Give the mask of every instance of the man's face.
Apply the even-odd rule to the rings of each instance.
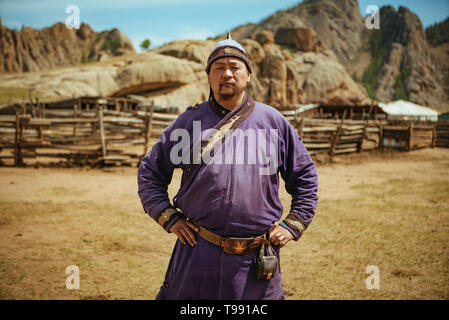
[[[237,58],[229,57],[225,57],[219,59],[212,64],[208,77],[209,83],[215,96],[221,100],[227,100],[232,98],[237,95],[241,94],[245,89],[250,80],[250,75],[244,62]]]

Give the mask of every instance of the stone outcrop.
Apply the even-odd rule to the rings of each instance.
[[[249,88],[249,92],[255,99],[277,107],[318,101],[324,98],[330,98],[337,95],[349,98],[362,98],[367,95],[361,86],[355,83],[347,73],[344,67],[330,51],[321,47],[314,52],[291,51],[265,39],[272,39],[268,31],[263,31],[262,34],[255,34],[252,39],[243,39],[242,43],[249,53],[255,72],[252,76]]]
[[[340,63],[358,75],[357,79],[362,79],[363,73],[371,63],[378,63],[378,57],[373,57],[369,48],[369,39],[376,33],[382,33],[382,39],[376,45],[382,49],[381,67],[376,67],[375,82],[368,84],[376,89],[372,93],[375,99],[382,101],[390,101],[400,97],[416,103],[440,109],[449,109],[449,90],[447,84],[447,68],[441,68],[441,62],[435,59],[426,40],[424,29],[418,16],[405,7],[401,7],[397,10],[391,6],[385,6],[380,9],[380,30],[368,30],[361,15],[357,0],[305,0],[293,8],[278,11],[257,24],[249,24],[238,27],[231,31],[235,39],[255,38],[253,35],[271,31],[275,36],[273,42],[297,52],[321,52],[327,48],[335,55]],[[329,74],[340,74],[339,67],[334,70],[329,69]],[[364,70],[354,71],[354,65],[363,66]],[[361,56],[365,61],[359,61]]]
[[[290,9],[279,11],[265,19],[258,24],[250,24],[236,28],[232,31],[233,37],[239,40],[250,37],[255,34],[263,30],[268,30],[276,35],[276,42],[286,45],[285,41],[286,31],[298,40],[292,44],[299,50],[304,51],[311,51],[314,44],[313,36],[315,31],[316,41],[325,44],[337,57],[344,64],[353,59],[357,51],[361,45],[361,33],[364,27],[357,0],[319,0],[313,1],[307,0]]]
[[[305,0],[295,7],[277,12],[259,23],[240,26],[232,30],[232,36],[244,45],[250,57],[254,71],[248,90],[255,99],[274,106],[292,106],[299,103],[315,102],[336,96],[353,100],[367,98],[367,93],[361,84],[355,82],[347,70],[357,79],[362,79],[365,71],[375,62],[376,66],[372,82],[367,87],[376,99],[386,102],[397,98],[399,92],[412,102],[437,108],[448,102],[447,67],[441,67],[434,54],[429,48],[420,19],[406,8],[400,7],[397,11],[391,6],[381,8],[381,30],[367,30],[356,0]],[[110,57],[134,51],[128,39],[117,29],[96,34],[85,24],[78,30],[69,30],[61,23],[39,31],[25,27],[19,32],[0,25],[0,71],[37,71],[29,74],[15,75],[11,78],[0,74],[0,80],[4,86],[12,86],[32,88],[37,92],[45,92],[45,96],[68,97],[80,95],[111,95],[122,96],[130,94],[142,95],[162,106],[178,106],[181,110],[187,106],[207,99],[209,92],[207,77],[204,71],[207,58],[213,47],[222,37],[211,40],[185,40],[175,41],[143,54],[136,55],[111,62]],[[67,69],[38,71],[52,67],[76,64],[84,60],[100,62]],[[381,38],[378,44],[381,59],[371,52],[368,44],[380,33]]]
[[[179,58],[185,59],[202,64],[206,61],[209,55],[216,43],[213,41],[190,40],[188,41],[173,41],[159,48],[152,50],[154,52]]]
[[[62,23],[57,23],[52,26],[38,30],[28,27],[24,27],[19,31],[10,29],[2,25],[0,19],[0,72],[24,72],[37,71],[57,67],[74,65],[85,62],[94,61],[112,56],[135,52],[131,42],[120,30],[116,29],[99,33],[95,32],[86,24],[81,24],[79,29],[69,29]]]
[[[117,72],[117,67],[110,65],[90,65],[87,67],[69,67],[16,74],[10,74],[6,73],[0,74],[0,82],[2,86],[15,88],[19,87],[28,89],[32,92],[32,96],[39,96],[49,100],[54,100],[84,96],[108,96],[119,89],[115,81],[115,77]]]
[[[205,63],[199,63],[195,61],[198,58],[194,55],[189,55],[190,47],[186,41],[185,44],[186,52],[177,52],[182,56],[190,57],[192,60],[173,57],[174,52],[172,47],[168,50],[170,54],[166,55],[154,52],[149,52],[141,55],[129,65],[121,70],[115,78],[119,90],[113,93],[116,96],[123,96],[127,94],[137,94],[148,98],[154,101],[156,105],[169,107],[170,106],[177,106],[181,109],[186,107],[193,103],[203,101],[207,99],[209,92],[207,78],[205,72]]]
[[[205,67],[208,54],[215,44],[215,41],[197,41],[181,40],[136,56],[123,62],[96,63],[80,68],[64,68],[19,74],[0,74],[0,81],[7,86],[26,87],[34,90],[34,94],[57,98],[68,98],[79,96],[99,96],[104,95],[125,96],[130,94],[143,96],[157,105],[166,107],[175,106],[182,110],[191,105],[206,100],[209,95],[209,87]],[[323,98],[330,98],[337,94],[341,96],[362,98],[365,94],[362,88],[354,82],[334,55],[328,49],[317,52],[292,52],[274,43],[274,35],[268,31],[254,35],[254,39],[245,39],[241,42],[249,54],[254,71],[252,75],[248,91],[257,100],[276,107],[291,106],[301,103],[317,101]]]
[[[314,51],[317,46],[317,40],[316,33],[313,29],[307,28],[281,28],[277,30],[275,38],[277,43],[283,45],[293,47],[297,50],[305,52]]]
[[[407,99],[416,103],[432,107],[438,107],[442,101],[448,100],[439,80],[438,70],[435,66],[435,62],[431,60],[431,57],[423,26],[418,16],[413,13],[407,8],[401,6],[397,11],[391,6],[381,7],[380,13],[382,20],[382,24],[381,33],[383,46],[389,49],[384,63],[378,73],[376,78],[377,88],[375,94],[378,99],[382,101],[389,101],[395,99],[395,92],[401,86],[407,96]]]
[[[325,49],[321,49],[316,52],[292,52],[275,43],[273,33],[265,30],[241,41],[250,56],[253,71],[248,91],[256,100],[261,101],[273,106],[290,106],[301,103],[317,101],[323,98],[330,98],[337,94],[349,98],[363,98],[366,94],[363,89],[351,79],[333,53]],[[169,106],[174,105],[182,109],[192,104],[206,100],[209,93],[209,87],[204,69],[208,56],[216,41],[192,41],[184,40],[170,43],[163,47],[138,56],[133,63],[119,72],[116,77],[116,82],[119,88],[115,95],[134,94],[144,95],[159,105]]]

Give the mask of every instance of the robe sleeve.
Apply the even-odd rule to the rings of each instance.
[[[294,128],[287,122],[280,154],[281,158],[280,174],[285,182],[285,186],[286,190],[292,197],[290,212],[282,222],[282,226],[286,227],[293,235],[295,240],[299,239],[310,224],[315,212],[318,200],[317,194],[318,188],[318,177],[315,165],[301,139]]]
[[[171,147],[175,142],[170,141],[170,134],[174,127],[173,122],[164,132],[148,154],[142,160],[138,169],[138,192],[144,211],[157,222],[160,216],[162,211],[169,207],[173,207],[169,200],[168,191],[168,187],[172,179],[173,172],[176,166],[172,162],[170,158],[170,153]],[[168,222],[163,227],[168,232],[171,227],[181,216],[180,214],[174,214]]]

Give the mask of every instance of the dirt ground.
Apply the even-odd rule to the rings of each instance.
[[[319,203],[316,215],[303,237],[297,242],[291,242],[281,250],[281,264],[284,288],[287,299],[449,299],[449,149],[430,148],[409,152],[373,153],[340,157],[335,162],[323,164],[317,160],[319,179]],[[77,169],[51,168],[0,168],[0,299],[154,299],[162,282],[176,237],[164,231],[143,212],[137,193],[137,168]],[[80,269],[80,289],[66,289],[66,267],[74,264]],[[365,270],[370,264],[378,267],[380,277],[379,289],[368,289],[365,282],[370,274]],[[171,197],[175,196],[180,180],[180,173],[176,172],[169,190]],[[290,198],[281,185],[281,199],[287,214]]]

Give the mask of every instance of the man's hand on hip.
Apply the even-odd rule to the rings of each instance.
[[[283,227],[279,225],[278,225],[271,227],[269,231],[270,242],[274,245],[279,245],[281,249],[286,244],[290,241],[294,239],[294,236],[288,230]]]
[[[195,226],[190,222],[188,222],[184,219],[179,219],[170,229],[169,231],[177,235],[181,243],[184,245],[187,243],[192,247],[196,245],[197,244],[194,232],[198,232],[199,231],[197,227]]]

